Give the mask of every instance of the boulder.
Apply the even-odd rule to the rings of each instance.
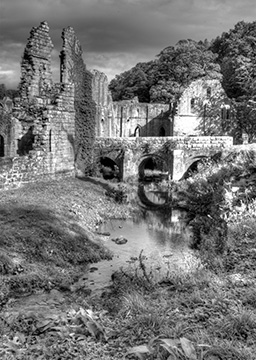
[[[111,239],[112,241],[119,245],[123,245],[123,244],[127,243],[128,240],[121,235],[122,236],[120,236],[116,238]]]

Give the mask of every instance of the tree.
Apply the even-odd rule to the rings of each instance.
[[[5,86],[5,84],[0,84],[0,100],[2,100],[6,95],[7,90]]]

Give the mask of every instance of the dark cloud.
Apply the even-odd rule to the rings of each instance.
[[[110,79],[116,74],[128,69],[138,62],[150,60],[165,47],[174,44],[180,39],[189,38],[197,40],[206,38],[210,40],[233,27],[235,23],[241,20],[252,21],[256,18],[256,10],[253,0],[200,0],[49,0],[0,0],[0,81],[4,80],[10,84],[17,83],[19,78],[19,67],[20,59],[30,31],[33,26],[38,26],[40,22],[46,20],[51,28],[50,32],[55,48],[53,55],[53,66],[54,78],[58,78],[58,53],[61,48],[61,32],[64,27],[73,26],[84,50],[84,57],[89,68],[96,68],[107,73]]]

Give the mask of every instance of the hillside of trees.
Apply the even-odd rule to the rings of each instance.
[[[193,40],[189,39],[187,40],[181,40],[174,46],[169,46],[162,50],[155,60],[144,63],[139,63],[131,69],[115,77],[110,83],[109,87],[112,93],[114,101],[130,99],[137,95],[140,102],[147,102],[168,103],[177,99],[190,82],[198,78],[204,77],[209,78],[221,78],[221,68],[217,61],[217,55],[211,51],[207,41],[201,41],[197,42]]]
[[[247,133],[250,142],[256,135],[256,92],[256,22],[248,23],[241,21],[236,24],[234,28],[224,33],[211,41],[180,40],[175,46],[168,46],[157,55],[155,60],[138,64],[133,68],[118,75],[111,81],[109,86],[114,101],[131,99],[137,95],[140,102],[161,103],[166,103],[177,101],[185,88],[194,80],[199,78],[212,79],[220,79],[232,107],[232,135],[239,138],[243,132]],[[230,123],[226,126],[231,128]]]

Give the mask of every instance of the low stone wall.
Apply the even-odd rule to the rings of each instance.
[[[68,176],[74,176],[74,169],[67,170],[55,172],[49,172],[50,165],[52,160],[50,156],[45,154],[41,152],[32,153],[27,156],[22,157],[6,158],[0,159],[0,190],[6,190],[17,187],[25,183],[36,181],[46,181],[52,179],[60,178]]]

